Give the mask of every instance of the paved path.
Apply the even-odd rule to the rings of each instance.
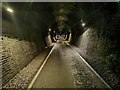
[[[64,42],[60,43],[57,43],[53,51],[47,61],[45,65],[40,73],[37,78],[32,87],[33,88],[107,88],[108,86],[99,78],[96,75],[85,63],[79,55],[68,45]]]

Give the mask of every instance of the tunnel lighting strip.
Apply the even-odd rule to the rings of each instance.
[[[69,45],[76,53],[76,54],[80,56],[80,57],[83,61],[95,74],[107,87],[111,89],[111,87],[104,81],[106,80],[103,80],[101,76],[90,66],[80,54],[67,42],[66,41],[67,45]]]
[[[47,61],[50,56],[56,45],[56,42],[55,44],[45,59],[43,63],[40,67],[38,71],[34,77],[29,85],[27,90],[30,90],[32,87],[38,76],[42,70]]]

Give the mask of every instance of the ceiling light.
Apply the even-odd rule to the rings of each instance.
[[[7,8],[7,11],[13,13],[13,10],[11,8]]]
[[[84,23],[82,23],[83,28],[86,24]]]

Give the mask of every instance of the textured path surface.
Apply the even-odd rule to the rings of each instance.
[[[33,85],[32,89],[33,88],[107,88],[107,87],[96,75],[87,65],[77,53],[68,45],[64,42],[60,43],[57,43],[54,49],[44,67],[40,74],[38,75],[37,79]]]
[[[34,60],[30,62],[29,65],[28,65],[22,70],[17,74],[8,82],[2,87],[5,88],[27,88],[32,79],[36,73],[38,69],[47,55],[50,50],[48,49],[47,49],[44,51],[34,59],[32,59]]]
[[[116,75],[112,72],[114,71],[112,71],[103,63],[98,59],[94,59],[93,57],[93,59],[84,54],[81,49],[75,46],[72,46],[74,49],[75,50],[81,55],[85,58],[85,59],[95,70],[95,72],[96,70],[98,74],[99,73],[104,80],[113,88],[119,88],[120,86],[120,81],[118,77],[116,77]]]

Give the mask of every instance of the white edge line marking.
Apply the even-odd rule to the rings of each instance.
[[[108,88],[111,88],[102,78],[91,66],[87,63],[79,53],[75,50],[73,48],[70,44],[66,42],[77,54],[77,55],[81,56],[80,57],[87,65],[97,76]]]
[[[43,63],[40,67],[36,74],[29,85],[27,90],[30,90],[32,87],[38,76],[42,70],[48,59],[54,49],[56,45],[57,44],[55,44],[48,55],[45,59]]]

